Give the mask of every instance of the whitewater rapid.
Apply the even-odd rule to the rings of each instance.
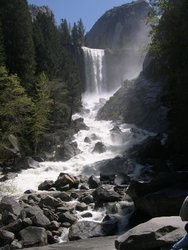
[[[114,123],[110,121],[99,121],[95,120],[96,114],[99,109],[109,97],[110,95],[104,94],[100,96],[93,96],[91,95],[87,96],[83,96],[83,110],[79,113],[74,115],[73,118],[74,119],[81,117],[84,119],[84,123],[89,127],[89,130],[81,130],[73,136],[73,141],[76,141],[81,152],[67,161],[63,162],[62,161],[56,162],[42,162],[37,164],[33,164],[32,168],[25,170],[18,174],[18,176],[12,180],[9,180],[0,184],[0,190],[1,194],[5,195],[6,194],[21,195],[27,190],[38,190],[38,185],[47,180],[51,180],[55,181],[60,173],[61,172],[66,172],[75,176],[81,175],[83,174],[84,166],[88,166],[105,159],[109,159],[113,158],[118,155],[121,155],[123,151],[131,145],[139,142],[146,138],[148,134],[144,132],[140,133],[136,136],[132,132],[132,126],[123,124],[118,127],[121,129],[121,135],[115,134],[110,131],[114,128]],[[93,152],[95,145],[98,141],[102,142],[106,146],[106,151],[102,153]],[[90,140],[90,143],[84,141],[87,136]],[[91,173],[92,175],[92,168]]]

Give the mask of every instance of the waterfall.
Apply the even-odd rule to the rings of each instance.
[[[93,49],[85,47],[82,47],[83,52],[84,56],[85,68],[85,73],[86,89],[86,93],[89,94],[101,94],[101,93],[106,91],[107,90],[106,86],[105,75],[105,54],[104,50],[100,49]]]

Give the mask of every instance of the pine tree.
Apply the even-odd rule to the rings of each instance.
[[[8,75],[7,71],[4,67],[0,67],[0,133],[0,150],[2,150],[0,154],[2,158],[6,158],[5,154],[8,148],[10,148],[10,143],[8,138],[13,134],[18,140],[23,153],[26,152],[26,148],[30,146],[28,146],[28,141],[29,135],[31,131],[31,126],[32,122],[31,119],[33,110],[33,105],[31,100],[26,94],[24,89],[21,85],[20,80],[16,75]]]
[[[60,52],[60,40],[58,31],[56,26],[55,25],[54,18],[53,16],[49,16],[43,13],[39,13],[36,18],[33,24],[33,36],[35,47],[36,54],[37,70],[37,74],[39,74],[43,72],[51,79],[55,78],[59,70],[60,64],[61,55]]]
[[[36,154],[38,148],[38,144],[43,135],[47,132],[47,128],[49,125],[49,117],[50,109],[51,105],[50,96],[48,85],[48,79],[44,73],[41,73],[38,80],[36,84],[36,97],[34,101],[35,104],[34,107],[33,122],[32,131],[34,143],[35,151]]]
[[[32,23],[26,0],[5,0],[7,1],[0,0],[0,14],[2,23],[2,27],[4,36],[6,56],[6,65],[11,73],[17,73],[20,78],[21,78],[24,83],[31,79],[34,73],[35,67],[34,53],[34,49],[32,37]],[[29,88],[28,86],[25,87]]]
[[[0,23],[0,66],[6,65],[5,64],[5,58],[6,58],[5,54],[4,45],[4,41],[2,29],[1,20]]]
[[[60,38],[61,46],[66,46],[71,44],[71,33],[70,28],[68,24],[66,19],[62,19],[61,22],[59,30],[60,34]]]
[[[84,46],[85,44],[85,29],[83,24],[82,19],[80,19],[77,24],[78,39],[78,42],[79,46]]]

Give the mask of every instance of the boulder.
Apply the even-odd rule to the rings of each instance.
[[[79,221],[70,227],[69,234],[69,240],[73,241],[71,240],[85,239],[93,237],[101,236],[104,235],[101,224],[97,222],[87,221]]]
[[[72,200],[70,196],[70,195],[65,192],[62,192],[54,197],[62,199],[60,200],[63,201],[68,202]]]
[[[23,244],[24,247],[28,247],[41,246],[47,245],[47,233],[45,229],[41,227],[36,227],[30,226],[20,231],[20,236],[22,240]]]
[[[89,130],[89,127],[84,123],[84,119],[83,118],[79,118],[73,121],[73,125],[75,132],[78,132],[80,130]]]
[[[61,187],[63,187],[67,185],[69,186],[69,190],[71,188],[78,188],[79,182],[79,181],[76,177],[72,176],[67,173],[60,173],[60,175],[59,175],[57,180],[55,182],[55,187],[59,190],[61,190]]]
[[[85,137],[84,142],[87,143],[91,143],[91,141],[89,137]]]
[[[0,204],[0,210],[1,214],[4,210],[8,211],[13,214],[17,216],[19,215],[22,209],[21,205],[12,197],[8,196],[4,196],[1,201]]]
[[[24,222],[20,219],[19,219],[14,222],[8,224],[0,228],[3,230],[6,230],[12,232],[12,233],[16,233],[23,229],[25,226]]]
[[[101,142],[97,142],[94,147],[94,148],[92,152],[100,153],[104,153],[106,150],[106,146]]]
[[[100,183],[100,180],[96,177],[93,175],[91,176],[90,176],[88,180],[88,184],[90,189],[94,189],[98,187]]]
[[[55,160],[58,161],[66,161],[73,157],[74,156],[80,153],[81,152],[78,148],[77,146],[78,146],[76,142],[72,142],[71,140],[65,140],[63,145],[58,146],[56,149],[55,156]]]
[[[64,212],[59,215],[59,217],[58,221],[62,223],[66,223],[67,222],[71,224],[71,225],[77,221],[77,220],[76,216],[67,211],[68,212]]]
[[[100,204],[102,204],[106,202],[110,202],[119,201],[121,200],[121,196],[116,192],[114,191],[112,186],[108,185],[103,185],[99,187],[93,192],[93,195],[95,203]]]
[[[0,229],[0,246],[5,246],[3,245],[9,244],[13,241],[15,237],[14,233],[10,232],[9,231]]]
[[[6,210],[5,209],[2,213],[2,222],[5,226],[6,225],[10,223],[15,222],[17,218],[17,216],[10,212]]]
[[[154,218],[133,228],[124,234],[119,237],[115,242],[115,245],[116,249],[121,250],[127,249],[132,250],[136,250],[159,249],[162,247],[171,245],[180,239],[185,233],[184,227],[185,223],[183,223],[179,217],[173,216],[171,217],[162,217]]]
[[[38,190],[48,190],[53,187],[54,183],[52,180],[46,180],[38,186]]]
[[[46,196],[42,198],[41,199],[39,203],[39,206],[42,208],[46,207],[47,208],[53,209],[60,205],[61,203],[59,200],[49,195]]]

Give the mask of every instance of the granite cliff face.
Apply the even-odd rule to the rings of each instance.
[[[29,5],[29,10],[31,14],[32,20],[34,21],[39,13],[42,14],[44,14],[50,17],[53,17],[53,13],[49,8],[48,6],[43,6]]]
[[[149,28],[146,24],[146,19],[147,15],[150,10],[149,5],[145,1],[141,0],[142,1],[137,1],[117,7],[115,7],[107,12],[99,19],[88,33],[87,32],[86,38],[88,45],[88,47],[95,48],[103,49],[108,48],[113,49],[117,49],[125,47],[128,48],[140,48],[147,43],[148,39],[148,34]]]
[[[155,67],[152,66],[152,59],[148,59],[148,57],[146,57],[143,67],[143,70],[136,79],[130,80],[126,80],[118,90],[106,103],[99,111],[97,115],[98,119],[118,121],[125,123],[134,124],[139,127],[155,133],[161,133],[165,131],[167,127],[167,115],[168,109],[163,105],[161,100],[165,93],[165,84],[161,81],[154,81],[150,79],[149,74],[154,71]]]
[[[146,19],[150,10],[149,4],[145,1],[141,0],[119,6],[112,9],[106,12],[95,24],[92,29],[88,32],[86,36],[87,46],[91,48],[98,49],[104,49],[105,59],[104,58],[105,68],[105,74],[106,83],[109,91],[113,91],[119,87],[120,87],[124,80],[128,79],[132,79],[138,76],[141,70],[146,51],[145,52],[145,47],[149,42],[149,35],[150,27],[146,23]]]

